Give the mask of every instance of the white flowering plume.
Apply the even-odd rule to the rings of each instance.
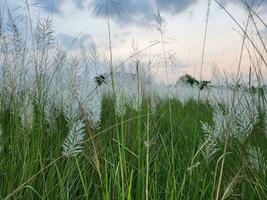
[[[89,113],[89,116],[94,128],[97,129],[100,125],[101,121],[102,105],[102,99],[100,95],[96,93],[93,93],[92,96],[88,97],[87,101],[84,104],[85,107],[87,112]]]
[[[82,151],[83,149],[84,135],[85,137],[84,128],[85,127],[82,121],[78,120],[80,121],[72,122],[70,121],[69,127],[70,129],[68,134],[63,144],[63,155],[68,158],[79,155]]]
[[[119,72],[113,74],[113,78],[115,83],[114,90],[115,88],[115,102],[116,100],[115,110],[119,111],[116,115],[120,115],[120,108],[123,112],[121,114],[125,113],[124,112],[126,104],[132,109],[136,111],[140,110],[142,103],[143,99],[143,95],[144,95],[149,91],[148,88],[149,84],[147,79],[146,79],[140,75],[140,77],[137,77],[137,75],[133,73]],[[112,95],[112,91],[113,89],[111,86],[111,79],[108,75],[107,81],[107,85],[108,85],[104,90],[104,94],[111,95]]]
[[[116,93],[115,104],[115,110],[116,114],[118,117],[122,117],[125,116],[126,112],[126,103],[124,95],[122,91]]]
[[[172,94],[174,94],[177,100],[179,100],[184,106],[190,99],[194,100],[197,100],[199,91],[197,87],[188,85],[186,84],[181,83],[176,85],[174,86],[176,87],[169,88],[172,90]]]
[[[216,154],[220,149],[221,148],[217,145],[217,141],[212,138],[211,136],[207,135],[206,134],[205,139],[200,145],[200,148],[201,154],[203,158],[206,165],[208,165],[213,159]]]
[[[248,162],[251,167],[255,170],[259,172],[263,172],[264,174],[266,173],[267,165],[267,161],[263,154],[263,153],[259,147],[257,147],[249,145],[247,151],[248,149]]]
[[[26,127],[32,127],[33,121],[33,116],[34,112],[33,103],[29,96],[29,94],[25,94],[27,95],[23,98],[22,104],[20,108],[21,109],[20,112],[21,121],[23,126]]]
[[[151,95],[150,100],[150,107],[152,114],[154,114],[155,115],[157,111],[157,97],[156,99],[155,95]]]
[[[258,114],[257,107],[250,98],[245,98],[244,96],[244,100],[240,99],[236,105],[232,108],[228,105],[224,105],[223,108],[218,106],[214,107],[213,120],[213,125],[206,123],[202,123],[202,129],[204,132],[217,140],[220,140],[226,136],[226,134],[231,137],[238,139],[242,141],[248,137],[253,129],[253,127],[257,124],[259,119]]]

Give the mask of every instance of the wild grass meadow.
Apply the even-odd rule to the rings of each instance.
[[[207,15],[203,22],[205,29],[202,57],[202,62],[205,57],[206,34],[208,30],[209,8],[210,3],[218,3],[226,13],[240,28],[243,43],[241,53],[248,50],[252,64],[249,81],[244,81],[239,71],[233,78],[216,77],[221,81],[197,80],[190,75],[184,75],[175,83],[164,83],[153,76],[151,68],[157,62],[150,56],[154,46],[159,47],[162,67],[167,69],[172,62],[172,58],[167,53],[168,46],[166,28],[166,23],[159,10],[155,15],[155,30],[159,36],[159,40],[142,49],[134,39],[130,48],[131,56],[117,62],[113,56],[111,28],[108,6],[112,1],[106,1],[94,10],[95,15],[103,13],[107,22],[108,56],[104,58],[94,45],[87,47],[81,46],[78,52],[73,54],[57,45],[57,39],[54,35],[52,19],[37,19],[31,15],[31,2],[25,0],[24,14],[20,14],[3,6],[0,13],[0,171],[0,199],[60,199],[64,200],[79,199],[134,199],[138,200],[145,199],[217,199],[267,199],[267,133],[266,88],[261,70],[266,67],[266,40],[259,33],[252,37],[249,32],[250,27],[264,22],[252,8],[248,6],[248,25],[243,25],[234,18],[219,1],[207,1]],[[257,82],[251,83],[252,77]],[[243,60],[241,55],[239,63]]]

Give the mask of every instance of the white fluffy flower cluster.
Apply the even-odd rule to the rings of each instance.
[[[126,112],[126,102],[125,97],[122,91],[116,93],[115,106],[116,115],[119,117],[121,117],[125,116]]]
[[[63,155],[68,158],[75,156],[76,156],[82,152],[83,148],[84,137],[85,135],[84,130],[84,126],[83,122],[79,120],[73,123],[69,124],[70,128],[69,133],[65,139],[64,143],[63,144]]]
[[[203,131],[209,135],[217,140],[221,140],[223,138],[228,135],[229,136],[240,140],[241,141],[245,140],[251,133],[254,127],[258,122],[259,118],[257,108],[251,101],[246,98],[246,100],[239,100],[238,104],[236,104],[233,109],[228,105],[223,105],[222,107],[216,106],[214,111],[213,118],[213,125],[206,123],[202,123],[202,127]]]
[[[259,147],[248,146],[248,162],[252,168],[259,172],[262,172],[262,170],[264,174],[266,173],[267,165],[267,161],[263,153]]]

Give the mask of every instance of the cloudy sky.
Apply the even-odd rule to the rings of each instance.
[[[161,39],[160,34],[155,29],[155,13],[159,9],[167,24],[166,33],[166,40],[169,41],[166,47],[169,55],[174,58],[172,63],[173,67],[169,69],[169,77],[173,81],[185,73],[189,73],[197,77],[200,76],[201,59],[207,9],[207,0],[122,0],[118,4],[119,0],[112,0],[115,2],[110,6],[112,43],[114,52],[114,57],[117,62],[125,59],[132,54],[131,44],[133,39],[138,43],[140,49],[145,48],[153,42]],[[55,33],[59,43],[62,47],[71,51],[77,51],[82,43],[85,46],[94,42],[101,55],[107,56],[108,50],[107,23],[105,19],[105,8],[103,5],[104,1],[113,1],[110,0],[36,0],[32,1],[34,17],[37,18],[49,16],[53,21]],[[207,37],[206,49],[203,68],[204,77],[208,78],[216,71],[230,73],[236,73],[242,42],[241,31],[231,18],[230,18],[214,0],[211,0]],[[244,28],[247,20],[248,14],[246,7],[242,4],[242,0],[219,0]],[[254,7],[256,12],[263,20],[267,22],[267,0],[257,0]],[[147,60],[150,54],[152,58],[157,58],[158,53],[162,52],[162,47],[158,45],[144,52],[142,59]],[[249,55],[245,52],[243,57],[242,68],[244,77],[252,63],[248,59]],[[264,41],[267,39],[267,29],[259,20],[255,18],[256,23]],[[164,66],[154,67],[154,73],[161,79],[166,79]],[[13,8],[23,7],[23,1],[17,0],[6,0],[8,7]],[[255,34],[255,28],[251,22],[249,28],[253,38],[258,41],[257,36]],[[76,41],[70,48],[70,46],[76,37]],[[254,0],[246,0],[250,4]],[[248,48],[250,48],[249,42],[247,41]],[[258,43],[259,48],[262,49],[259,42]],[[267,60],[267,55],[263,54]]]

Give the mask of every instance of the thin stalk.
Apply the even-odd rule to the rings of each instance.
[[[238,68],[236,80],[236,84],[235,85],[237,86],[239,82],[240,78],[239,75],[240,73],[242,60],[244,48],[245,46],[246,36],[245,32],[246,33],[248,28],[251,16],[251,14],[249,14],[249,15],[246,22],[245,31],[243,34],[242,41],[240,56],[239,57]]]
[[[169,120],[170,125],[171,141],[171,172],[169,173],[172,173],[175,168],[174,157],[175,152],[174,147],[173,127],[172,116],[172,110],[171,99],[168,91],[168,102]],[[169,80],[168,69],[168,65],[166,53],[166,43],[163,31],[159,32],[161,33],[162,51],[163,49],[164,62],[166,73],[167,83],[167,87],[169,87]],[[171,175],[172,179],[171,183],[175,183],[175,174],[173,174]],[[176,184],[174,184],[174,191],[172,191],[172,195],[176,190]]]
[[[205,26],[204,37],[202,49],[201,61],[200,70],[200,84],[202,83],[203,79],[203,70],[204,60],[206,48],[206,43],[207,37],[208,27],[210,12],[210,4],[211,4],[210,0],[208,0],[207,14],[206,15]],[[200,86],[199,88],[198,97],[198,102],[200,99]]]
[[[138,109],[137,114],[137,134],[136,139],[137,137],[137,155],[139,155],[138,160],[138,170],[142,170],[142,163],[141,152],[142,148],[141,146],[142,142],[141,137],[141,120],[140,109]],[[139,108],[140,94],[140,85],[139,68],[139,60],[137,60],[136,63],[137,82],[137,105]],[[137,187],[137,198],[140,198],[139,194],[140,195],[142,193],[141,188],[141,180],[140,176],[138,176]]]
[[[124,174],[125,168],[125,164],[124,164],[126,160],[125,156],[125,152],[123,146],[125,146],[126,145],[124,141],[124,137],[123,133],[124,135],[123,121],[123,117],[121,117],[121,132],[117,130],[118,136],[117,135],[118,139],[118,143],[119,157],[120,168],[121,180],[122,196],[123,200],[125,197],[125,179]]]
[[[224,11],[236,24],[240,29],[246,36],[248,40],[249,40],[253,47],[256,51],[257,53],[260,57],[263,62],[264,62],[265,66],[267,66],[267,63],[263,55],[258,48],[251,38],[250,38],[244,29],[240,24],[227,9],[217,0],[214,0]]]
[[[113,59],[112,44],[111,33],[110,18],[109,9],[108,7],[107,23],[108,31],[108,35],[109,49],[110,63],[109,61],[110,73],[112,87],[113,95],[114,101],[116,96],[115,91],[115,87],[114,76],[113,71],[114,73],[113,66]],[[107,6],[109,6],[108,4]]]
[[[263,20],[257,13],[252,7],[251,9],[251,5],[250,7],[247,2],[245,0],[241,0],[244,5],[253,13],[264,26],[267,27],[267,25]]]
[[[36,51],[34,37],[33,24],[31,14],[30,8],[28,0],[25,0],[26,7],[28,14],[29,23],[31,35],[33,56],[34,64],[35,68],[36,82],[36,91],[38,100],[39,100],[40,90],[39,92],[40,88],[39,71],[38,64],[36,56]]]
[[[228,140],[229,138],[227,133],[226,141],[224,147],[223,155],[222,160],[220,172],[219,179],[217,187],[216,198],[216,200],[219,200],[220,198],[220,191],[222,179],[223,174],[224,170],[225,158],[227,150],[228,142]]]
[[[235,87],[232,98],[232,104],[231,115],[229,116],[233,116],[234,110],[235,101],[236,95],[237,86],[238,86],[240,80],[239,76],[241,65],[243,53],[245,45],[245,41],[247,37],[247,29],[249,24],[250,16],[251,18],[250,14],[249,14],[244,32],[242,33],[244,34],[243,36],[241,48],[239,60],[238,67],[237,78],[236,82]],[[228,131],[226,133],[226,140],[225,144],[224,149],[221,166],[220,172],[217,189],[216,196],[216,200],[219,200],[220,192],[221,185],[224,168],[226,152],[227,150],[228,142],[229,138]],[[230,122],[231,121],[227,122],[230,123]]]
[[[146,139],[146,183],[145,192],[146,200],[149,200],[149,158],[150,160],[149,156],[150,140],[150,101],[148,101],[147,122]]]
[[[112,44],[111,33],[110,16],[110,3],[108,0],[106,3],[107,21],[108,34],[109,50],[109,54],[110,60],[109,64],[110,70],[111,83],[112,85],[113,99],[115,102],[116,97],[115,88],[114,74],[112,73],[114,72],[113,67],[113,59]],[[119,158],[120,166],[121,178],[122,195],[123,199],[125,197],[124,182],[124,176],[123,163],[122,152],[120,144],[120,132],[118,128],[118,127],[116,128],[118,137],[119,145],[118,143],[119,153]],[[116,124],[118,123],[118,118],[116,114],[115,116]]]

